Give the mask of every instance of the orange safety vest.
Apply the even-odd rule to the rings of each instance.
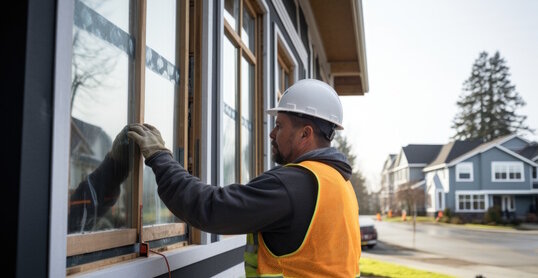
[[[360,277],[359,262],[361,251],[360,229],[358,219],[358,206],[354,191],[350,182],[345,180],[339,172],[328,165],[313,161],[305,161],[298,164],[289,164],[285,166],[302,167],[312,172],[318,181],[318,193],[315,208],[310,225],[300,247],[294,252],[280,256],[273,255],[264,242],[261,233],[247,235],[247,245],[245,255],[245,269],[247,277]]]

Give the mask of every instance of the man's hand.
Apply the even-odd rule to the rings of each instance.
[[[172,153],[165,147],[165,143],[161,136],[160,132],[154,127],[148,124],[130,124],[129,127],[128,137],[134,140],[139,147],[143,155],[146,159],[150,157],[154,154],[159,151],[166,151]]]

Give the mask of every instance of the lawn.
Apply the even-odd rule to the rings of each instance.
[[[408,277],[419,278],[450,278],[454,276],[419,270],[399,265],[366,258],[361,258],[360,263],[361,277],[368,277],[391,278],[404,278]]]

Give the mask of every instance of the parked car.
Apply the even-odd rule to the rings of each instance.
[[[359,220],[361,237],[361,243],[363,247],[365,246],[370,249],[374,247],[376,245],[377,241],[377,231],[374,224],[374,220],[369,216],[359,216]]]

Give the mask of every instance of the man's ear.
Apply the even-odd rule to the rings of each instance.
[[[308,137],[313,135],[313,128],[309,125],[307,125],[303,127],[302,133],[302,137],[304,138],[308,138]]]

